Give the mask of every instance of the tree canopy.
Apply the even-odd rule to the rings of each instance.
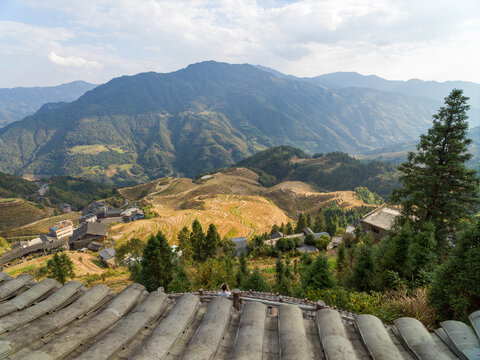
[[[452,234],[461,227],[462,221],[472,215],[479,203],[478,190],[478,178],[475,170],[469,169],[465,164],[471,157],[467,150],[471,140],[467,138],[468,124],[467,120],[468,98],[464,96],[462,90],[454,89],[445,99],[445,103],[433,117],[433,126],[428,130],[427,134],[421,135],[417,148],[417,152],[409,152],[407,161],[399,166],[401,187],[393,191],[392,199],[402,204],[402,214],[404,218],[414,220],[413,225],[431,222],[435,227],[435,237],[440,249],[445,247],[447,235]]]

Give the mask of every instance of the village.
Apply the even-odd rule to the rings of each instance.
[[[63,220],[50,227],[49,232],[29,240],[22,240],[13,244],[11,250],[2,254],[0,258],[0,262],[2,266],[7,266],[12,262],[16,260],[31,256],[38,256],[47,254],[64,249],[75,250],[81,252],[89,251],[98,252],[99,258],[106,266],[114,266],[115,250],[111,247],[104,247],[104,243],[108,236],[108,225],[120,222],[129,222],[139,220],[144,218],[143,210],[135,205],[124,210],[118,209],[112,209],[102,202],[95,201],[84,209],[82,211],[82,216],[79,220],[79,224],[76,228],[71,220]]]
[[[116,252],[110,241],[106,247],[108,236],[108,224],[136,221],[144,219],[144,212],[135,205],[124,210],[116,209],[111,209],[104,203],[95,201],[82,210],[82,215],[79,219],[79,224],[76,228],[71,220],[64,220],[50,227],[49,232],[29,240],[23,240],[13,244],[11,250],[4,253],[0,256],[0,263],[3,267],[7,267],[11,264],[25,258],[45,255],[64,249],[80,252],[90,251],[97,253],[100,261],[107,267],[116,267]],[[279,242],[290,241],[294,249],[301,253],[314,253],[318,251],[314,241],[323,237],[327,239],[327,250],[335,250],[342,244],[343,236],[337,236],[324,232],[316,233],[306,226],[301,232],[288,235],[279,231],[271,233],[269,239],[264,241],[266,245],[279,248]],[[387,235],[388,231],[392,226],[396,218],[400,213],[398,209],[390,207],[384,204],[370,212],[362,218],[355,221],[345,229],[345,234],[353,234],[359,224],[363,232],[372,234],[375,241],[379,241]],[[236,245],[236,255],[240,256],[242,252],[248,255],[248,240],[244,237],[235,237],[230,239]],[[125,258],[124,262],[128,263],[136,259]],[[308,238],[312,238],[313,242],[308,242]],[[176,250],[176,244],[171,246]]]

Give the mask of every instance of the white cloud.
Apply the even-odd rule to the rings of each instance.
[[[477,43],[480,36],[480,23],[477,15],[480,11],[480,2],[476,0],[463,0],[459,3],[448,0],[301,0],[297,1],[271,0],[100,0],[93,1],[74,0],[18,0],[23,5],[38,12],[42,17],[62,20],[53,27],[11,22],[0,22],[0,47],[26,57],[28,53],[32,59],[49,54],[49,62],[77,71],[69,76],[81,76],[80,70],[85,70],[91,81],[105,81],[110,77],[145,71],[172,71],[194,62],[211,59],[236,63],[257,63],[300,76],[312,76],[333,71],[356,71],[367,74],[376,74],[389,78],[406,79],[416,77],[427,79],[446,80],[454,74],[455,78],[480,82],[480,54]],[[2,37],[12,40],[2,45]]]
[[[95,61],[90,61],[78,56],[74,56],[62,57],[58,55],[53,51],[48,54],[48,59],[55,64],[67,67],[84,68],[88,69],[91,68],[102,68],[102,65]]]

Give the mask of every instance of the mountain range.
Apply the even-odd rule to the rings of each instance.
[[[56,104],[0,129],[0,170],[21,175],[72,175],[125,184],[181,173],[190,177],[232,164],[260,150],[279,145],[292,145],[310,153],[333,151],[363,152],[393,144],[411,141],[431,125],[431,116],[442,102],[421,97],[374,89],[356,88],[329,89],[301,80],[278,76],[248,64],[236,65],[209,61],[191,65],[184,69],[166,74],[150,72],[116,78],[87,92],[78,99],[67,104]]]
[[[27,87],[5,88],[0,88],[0,127],[4,126],[12,122],[20,120],[34,113],[47,103],[68,102],[75,100],[87,91],[92,89],[97,86],[83,81],[76,81],[56,86],[46,87]]]
[[[480,125],[480,119],[478,116],[480,113],[480,84],[466,81],[448,81],[444,82],[430,81],[425,81],[418,79],[411,79],[407,81],[395,80],[387,80],[375,75],[370,75],[366,76],[355,72],[337,72],[311,77],[297,77],[290,75],[286,75],[276,70],[263,66],[257,65],[258,68],[270,72],[278,77],[309,82],[330,89],[339,89],[352,87],[373,89],[391,92],[395,92],[427,98],[433,100],[440,101],[447,96],[452,89],[456,88],[464,90],[464,94],[470,98],[469,103],[473,109],[471,113],[471,128]]]

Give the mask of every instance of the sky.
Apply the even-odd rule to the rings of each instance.
[[[226,0],[222,1],[180,0],[0,0],[0,87],[33,86],[48,86],[79,80],[99,84],[119,76],[149,71],[171,72],[201,61],[211,60],[238,63],[260,64],[294,76],[308,77],[339,71],[354,71],[366,75],[374,74],[390,80],[407,80],[413,78],[438,81],[457,80],[480,82],[480,0],[472,0]]]

